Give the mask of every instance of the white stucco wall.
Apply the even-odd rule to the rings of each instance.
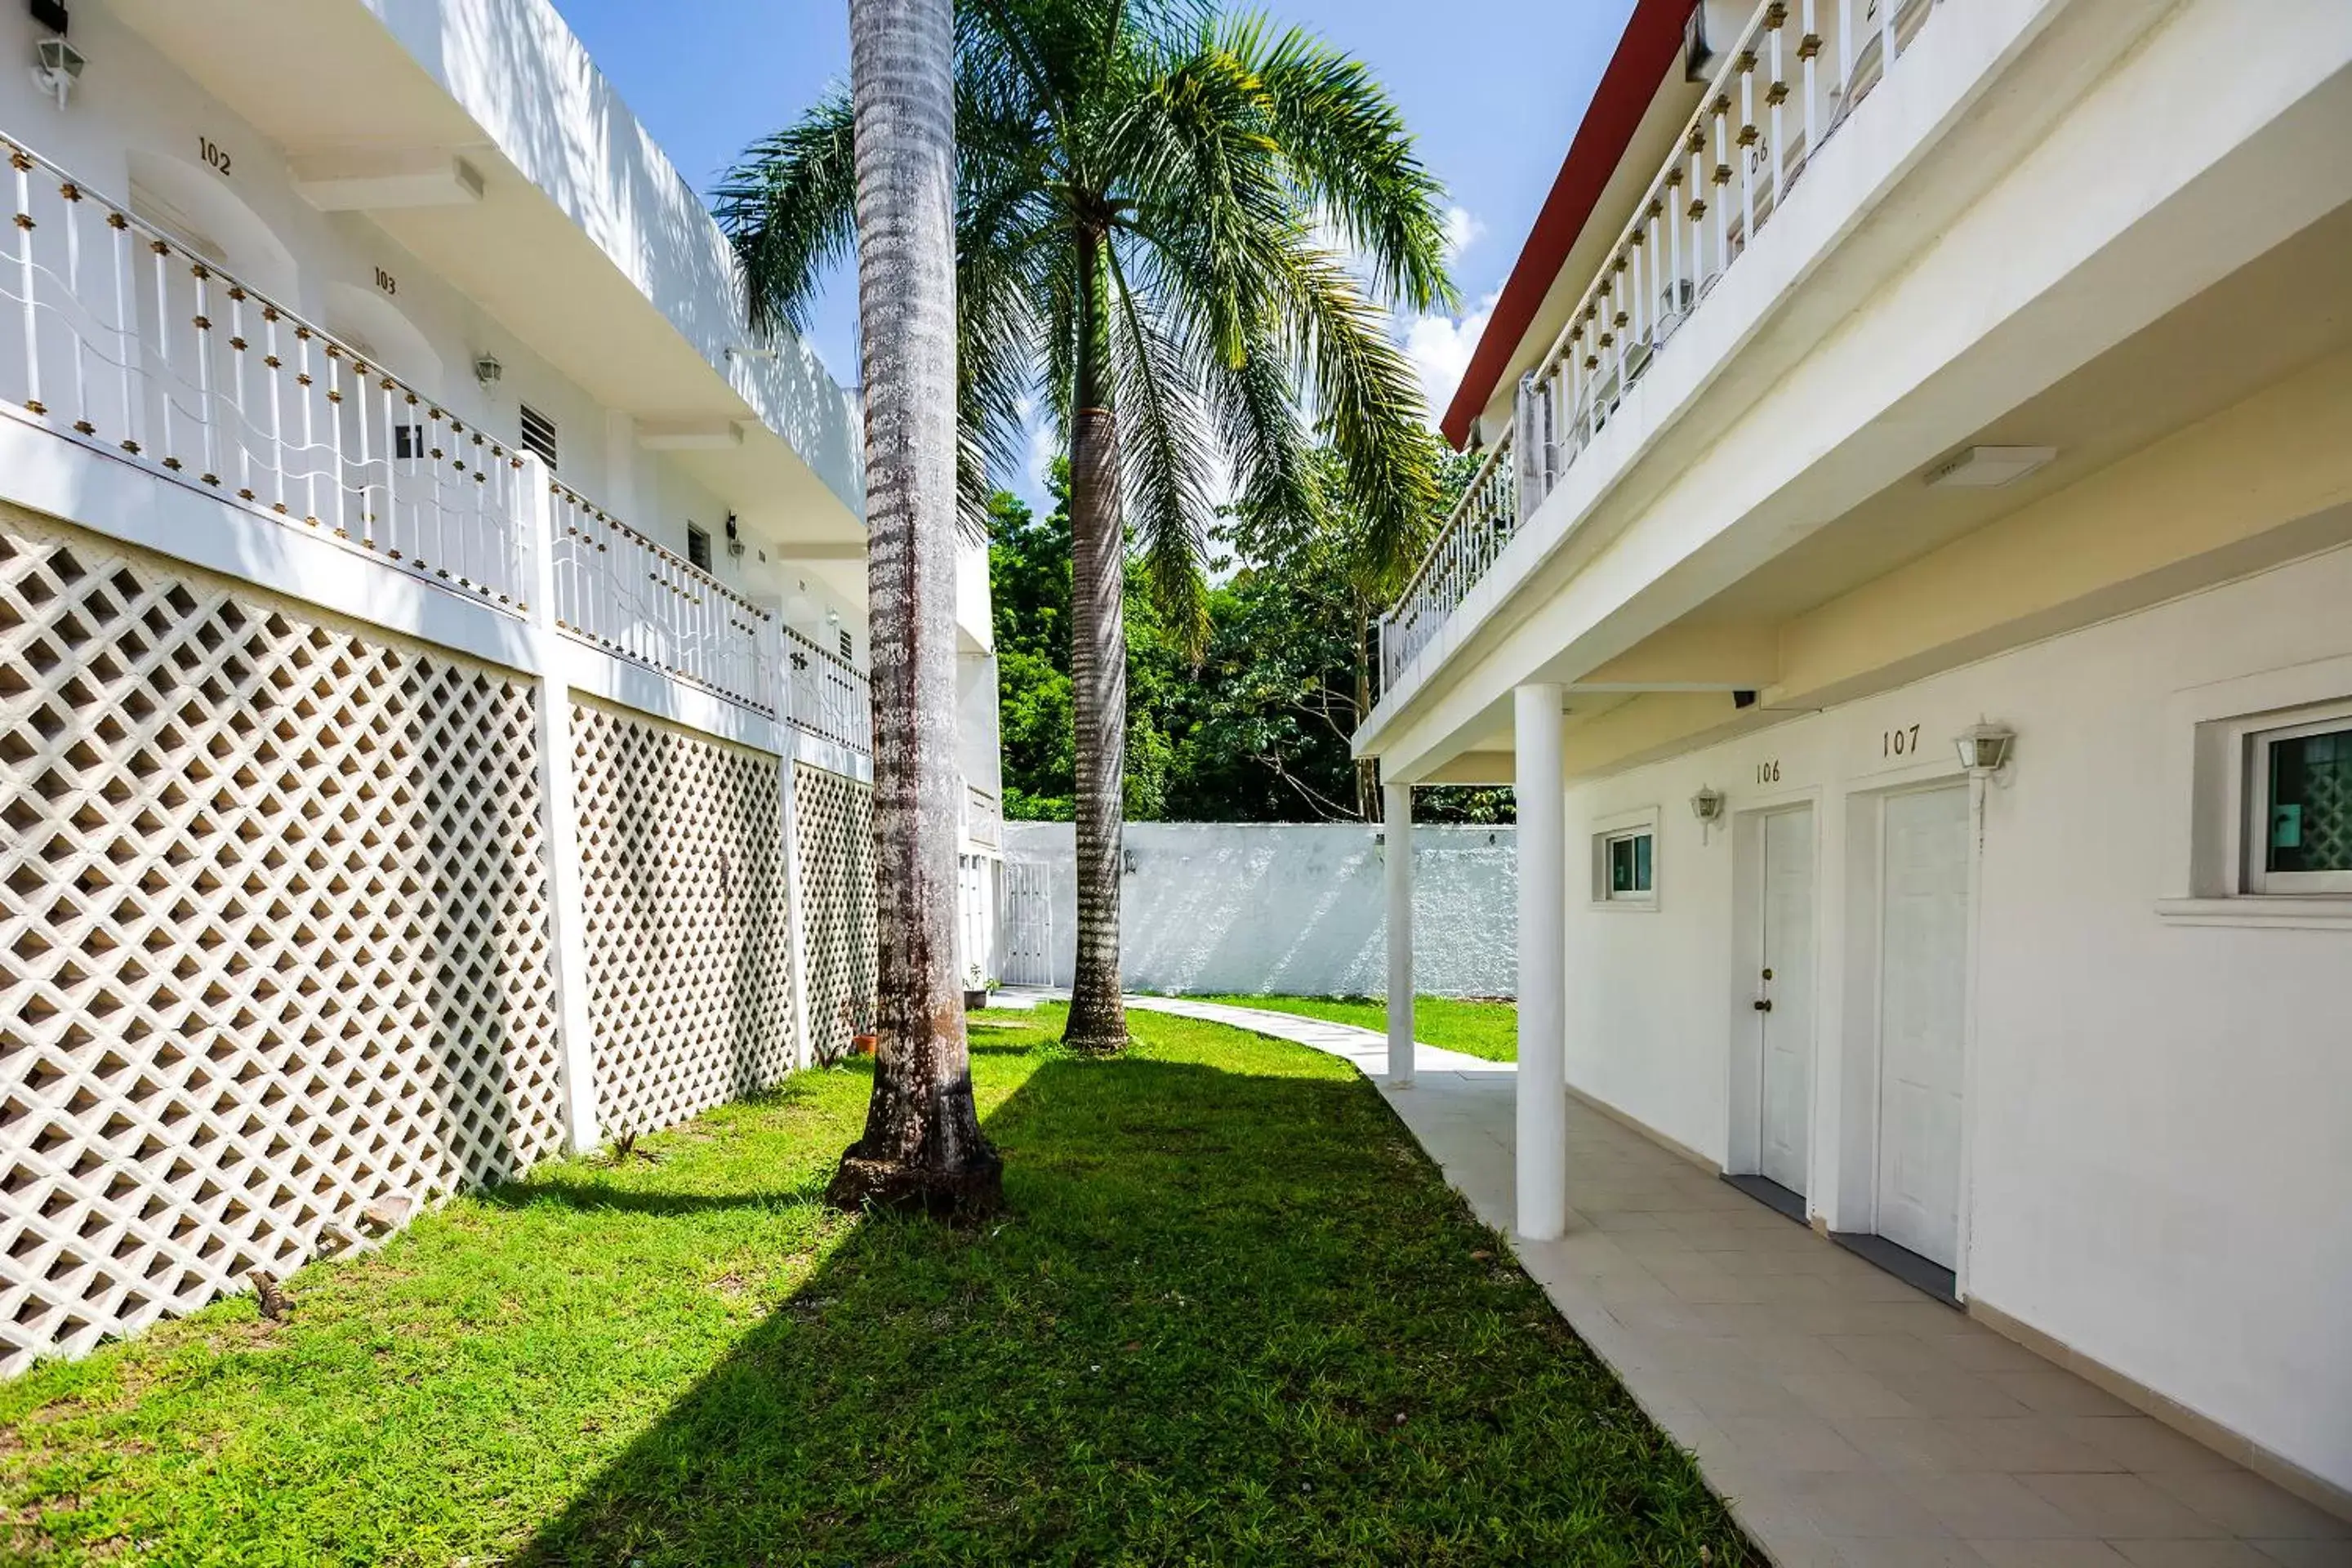
[[[1381,830],[1366,825],[1146,824],[1128,825],[1124,841],[1134,868],[1122,883],[1122,968],[1128,986],[1154,992],[1381,994],[1386,989]],[[1423,826],[1415,829],[1416,991],[1435,994],[1509,995],[1516,991],[1516,838],[1513,827]],[[1045,862],[1050,868],[1055,976],[1058,984],[1071,980],[1075,940],[1074,829],[1066,823],[1008,823],[1006,859]]]
[[[1570,1083],[1717,1161],[1730,1151],[1731,1052],[1754,1035],[1752,957],[1742,952],[1736,821],[1702,838],[1686,802],[1703,785],[1727,791],[1733,815],[1809,800],[1816,812],[1815,1040],[1810,1203],[1835,1229],[1871,1230],[1873,1101],[1847,1089],[1874,1031],[1874,970],[1864,956],[1876,892],[1864,866],[1875,791],[1958,774],[1950,737],[1984,716],[2016,729],[2011,776],[1985,792],[1961,1221],[1963,1290],[2338,1485],[2352,1484],[2352,909],[2289,910],[2277,926],[2160,903],[2182,894],[2190,824],[2181,765],[2193,709],[2224,683],[2271,671],[2325,698],[2352,698],[2352,550],[2342,550],[1569,792],[1568,1067]],[[1659,812],[1656,910],[1605,910],[1586,900],[1594,826],[1646,807]],[[1916,723],[1922,741],[1915,754],[1888,758],[1884,735]]]

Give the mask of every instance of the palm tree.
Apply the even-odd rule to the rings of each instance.
[[[1002,1165],[978,1125],[955,961],[957,775],[954,755],[954,638],[956,467],[954,209],[951,0],[850,0],[854,107],[845,176],[854,181],[865,413],[878,928],[877,1060],[866,1128],[845,1154],[826,1197],[838,1207],[916,1206],[938,1212],[992,1206],[1002,1197]]]
[[[1073,675],[1076,764],[1077,963],[1066,1040],[1108,1051],[1125,1044],[1118,942],[1125,727],[1124,569],[1131,549],[1164,616],[1197,643],[1204,626],[1202,562],[1213,472],[1228,472],[1239,505],[1308,517],[1335,499],[1365,517],[1381,556],[1400,561],[1424,537],[1437,510],[1437,454],[1410,365],[1387,335],[1387,310],[1449,306],[1439,185],[1416,159],[1400,115],[1364,66],[1304,33],[1214,15],[1194,0],[961,0],[957,16],[958,260],[961,495],[969,524],[984,516],[988,467],[1015,464],[1032,409],[1045,408],[1068,455],[1074,533]],[[850,239],[850,104],[836,95],[750,150],[719,188],[717,210],[738,248],[758,322],[801,322],[824,269]],[[1310,459],[1318,426],[1339,458],[1334,477]]]

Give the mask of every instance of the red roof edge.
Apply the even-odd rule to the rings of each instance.
[[[1455,448],[1463,447],[1590,216],[1683,44],[1684,28],[1696,0],[1638,0],[1583,117],[1550,191],[1494,309],[1440,427]]]

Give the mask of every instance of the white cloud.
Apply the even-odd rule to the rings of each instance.
[[[1046,497],[1052,461],[1062,454],[1053,421],[1041,410],[1030,415],[1025,476],[1032,492],[1038,497]]]
[[[1406,325],[1402,347],[1418,374],[1432,424],[1441,418],[1460,383],[1500,295],[1498,290],[1486,294],[1466,314],[1457,317],[1435,315],[1418,317]]]
[[[1468,247],[1486,233],[1485,226],[1465,207],[1456,205],[1447,207],[1444,221],[1444,247],[1445,260],[1450,268]]]

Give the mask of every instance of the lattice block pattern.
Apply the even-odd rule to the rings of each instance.
[[[803,960],[811,1050],[819,1060],[833,1061],[848,1051],[855,1024],[869,1016],[877,983],[877,929],[870,787],[833,773],[796,763],[794,773],[798,874],[805,946]]]
[[[787,868],[782,840],[782,763],[775,757],[596,707],[574,705],[572,730],[593,1068],[602,1130],[619,1134],[667,1127],[722,1101],[776,1083],[793,1066]]]
[[[514,1173],[561,1142],[559,1059],[530,687],[494,671],[329,625],[251,590],[58,526],[0,516],[0,1373],[244,1289],[256,1268],[281,1274],[361,1228],[363,1209],[382,1196],[426,1196]]]

